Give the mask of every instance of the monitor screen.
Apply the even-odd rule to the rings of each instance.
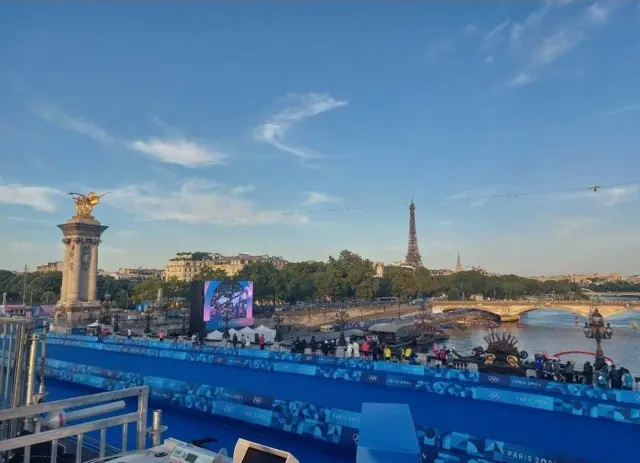
[[[287,460],[287,458],[263,451],[255,448],[249,447],[241,463],[285,463]]]
[[[204,285],[204,298],[203,319],[207,331],[225,328],[237,328],[253,324],[253,281],[206,281]]]

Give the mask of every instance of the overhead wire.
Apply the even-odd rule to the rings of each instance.
[[[472,202],[493,200],[556,195],[591,191],[595,194],[603,190],[640,185],[640,180],[607,185],[594,185],[586,187],[559,189],[524,192],[516,192],[488,195],[451,197],[428,200],[416,201],[412,201],[416,205],[428,205],[455,202]],[[379,209],[400,208],[405,208],[409,205],[406,203],[394,203],[390,204],[361,205],[327,208],[315,208],[309,207],[301,209],[280,212],[281,215],[288,215],[311,214],[339,212],[359,211]],[[239,216],[225,216],[215,217],[211,219],[216,221],[221,220],[230,220],[251,218],[251,215],[241,215]]]

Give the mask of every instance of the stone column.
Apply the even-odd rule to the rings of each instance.
[[[82,241],[76,237],[72,239],[71,245],[73,249],[73,255],[69,257],[72,259],[72,265],[70,268],[69,276],[70,282],[70,289],[69,299],[72,301],[76,301],[80,300],[81,282],[80,280],[82,272],[82,264],[81,260],[82,256]]]
[[[98,249],[100,240],[94,240],[92,243],[92,247],[90,263],[89,269],[88,290],[88,301],[93,302],[97,301],[97,285],[98,263]]]
[[[66,238],[62,240],[63,246],[63,274],[62,285],[60,295],[60,301],[67,301],[68,278],[69,272],[68,266],[69,264],[69,242]]]

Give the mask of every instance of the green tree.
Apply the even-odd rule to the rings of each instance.
[[[204,267],[194,278],[194,280],[199,281],[220,281],[230,278],[225,271],[221,269],[209,267]]]
[[[280,281],[280,273],[276,267],[270,262],[267,261],[251,262],[247,265],[234,276],[234,279],[240,281],[253,281],[254,285],[254,301],[261,303],[275,303],[279,296],[279,292],[281,288]]]

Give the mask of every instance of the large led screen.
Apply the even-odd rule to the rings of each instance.
[[[225,327],[225,314],[228,314],[229,320],[227,326],[230,328],[247,326],[253,324],[253,281],[206,281],[204,285],[204,321],[207,330],[221,329]]]

